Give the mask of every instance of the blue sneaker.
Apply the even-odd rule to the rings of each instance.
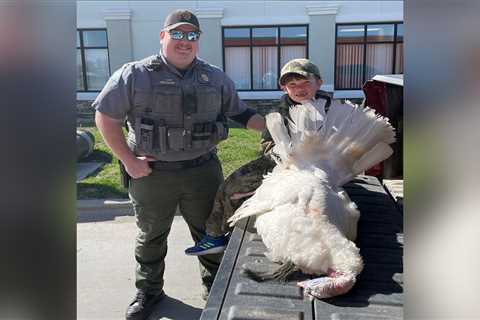
[[[219,237],[213,237],[206,235],[199,241],[195,245],[195,246],[185,249],[185,254],[190,255],[196,255],[196,256],[208,254],[212,254],[219,253],[224,251],[228,242],[228,235],[223,235]]]

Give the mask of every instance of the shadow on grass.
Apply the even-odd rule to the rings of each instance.
[[[82,158],[82,162],[103,162],[108,163],[112,162],[113,157],[112,156],[110,153],[104,151],[98,150],[94,150],[89,156],[83,159]]]
[[[128,192],[122,188],[122,189],[103,184],[90,183],[86,183],[78,182],[77,185],[77,199],[81,200],[92,199],[128,199]]]

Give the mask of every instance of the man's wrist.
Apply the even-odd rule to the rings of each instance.
[[[123,156],[119,157],[119,159],[125,166],[129,166],[131,164],[135,161],[137,160],[137,159],[136,155],[131,152],[127,152],[129,153],[125,153]]]

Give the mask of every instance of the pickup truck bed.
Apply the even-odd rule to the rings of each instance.
[[[369,176],[358,176],[354,181],[346,185],[345,189],[351,198],[357,205],[361,213],[358,229],[357,245],[360,249],[365,265],[364,269],[357,279],[357,283],[351,291],[345,295],[328,299],[311,299],[303,295],[302,289],[296,286],[297,281],[309,278],[306,274],[297,274],[290,282],[282,283],[272,281],[258,283],[246,277],[243,272],[245,266],[253,270],[268,271],[278,266],[267,259],[264,254],[266,248],[253,227],[254,219],[250,217],[235,227],[205,308],[201,316],[201,320],[321,320],[325,319],[338,320],[360,320],[403,319],[403,215],[391,197],[376,178]]]

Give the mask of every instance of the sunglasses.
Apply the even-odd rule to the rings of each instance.
[[[168,32],[171,38],[175,40],[181,40],[185,38],[189,41],[196,41],[198,40],[200,36],[200,32],[196,31],[192,31],[186,32],[178,30],[170,30]]]

